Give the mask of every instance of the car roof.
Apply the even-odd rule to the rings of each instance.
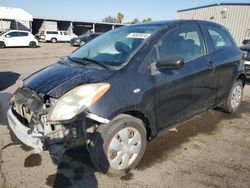
[[[93,35],[99,35],[104,34],[100,32],[96,32],[94,33],[86,33],[82,35],[78,36],[78,38],[83,38]]]
[[[173,24],[184,23],[190,23],[194,22],[192,23],[203,22],[211,23],[216,24],[213,22],[202,20],[196,20],[184,19],[180,19],[178,20],[170,20],[154,21],[147,22],[136,24],[132,24],[134,25],[141,26],[145,25],[146,26],[161,26],[159,27],[163,26],[161,27],[168,26]],[[130,26],[132,26],[131,24]]]

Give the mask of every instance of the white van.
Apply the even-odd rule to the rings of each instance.
[[[71,34],[66,31],[55,31],[43,30],[45,31],[41,31],[39,35],[39,40],[42,41],[49,41],[53,43],[55,43],[59,41],[64,42],[68,42],[73,38],[77,36],[75,34]]]
[[[28,47],[34,48],[38,46],[38,42],[37,40],[31,32],[27,31],[13,30],[9,30],[11,31],[1,33],[0,36],[0,48],[9,47],[30,46]]]

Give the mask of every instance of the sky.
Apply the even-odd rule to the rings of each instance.
[[[0,0],[0,6],[9,7],[22,8],[33,15],[33,17],[49,18],[54,19],[63,19],[75,21],[77,20],[84,21],[99,22],[103,20],[106,16],[115,16],[119,12],[123,13],[125,17],[123,22],[127,22],[131,21],[135,18],[142,20],[145,18],[151,18],[154,20],[160,20],[173,19],[177,18],[177,10],[189,8],[221,2],[222,3],[230,2],[231,3],[250,3],[250,0],[205,0],[170,0],[172,1],[164,0],[87,0],[20,0]]]

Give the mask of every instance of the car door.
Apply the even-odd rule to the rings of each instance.
[[[211,41],[213,46],[213,52],[211,55],[211,61],[213,61],[216,66],[217,71],[216,72],[218,79],[217,95],[217,99],[216,103],[219,103],[223,101],[228,95],[234,81],[233,79],[236,77],[237,70],[234,70],[238,67],[235,65],[240,63],[241,55],[241,53],[235,45],[232,38],[228,32],[222,27],[216,24],[211,23],[207,23],[205,24],[206,30]]]
[[[30,41],[29,37],[29,33],[25,32],[18,32],[18,37],[19,45],[22,46],[28,46]]]
[[[69,33],[65,31],[63,33],[64,37],[64,41],[70,41],[72,37],[73,36],[69,35]]]
[[[11,32],[10,32],[6,34],[5,33],[4,40],[6,46],[11,46],[9,47],[14,46],[21,46],[20,44],[19,33],[15,31]]]
[[[158,128],[161,129],[165,128],[170,125],[203,111],[209,107],[213,106],[215,102],[216,92],[217,78],[214,77],[215,67],[210,65],[209,56],[199,24],[191,22],[193,23],[187,23],[177,26],[169,31],[157,42],[156,46],[158,53],[151,52],[152,63],[157,61],[165,56],[176,56],[184,58],[184,65],[178,69],[158,69],[154,74],[156,88],[155,101],[156,114],[158,123]],[[154,56],[158,56],[156,61]]]
[[[64,41],[64,36],[62,31],[59,31],[58,34],[59,34],[58,37],[58,41]]]
[[[59,40],[60,41],[66,41],[65,37],[64,32],[60,31],[59,34],[59,38],[58,36]]]

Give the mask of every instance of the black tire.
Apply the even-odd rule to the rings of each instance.
[[[242,97],[243,95],[243,85],[242,80],[236,80],[236,81],[233,85],[229,94],[226,101],[225,102],[222,107],[225,111],[229,113],[233,113],[237,111],[240,106]],[[239,101],[238,105],[234,106],[233,104],[233,100],[231,100],[235,97],[234,92],[236,88],[240,89],[241,91],[240,101]]]
[[[57,39],[56,38],[52,38],[51,41],[52,43],[56,43],[57,41]]]
[[[103,173],[107,174],[111,176],[122,176],[126,174],[130,169],[134,169],[138,165],[142,158],[146,148],[146,141],[147,143],[146,134],[146,130],[143,121],[130,115],[122,114],[115,118],[108,124],[102,125],[98,127],[91,140],[89,147],[89,151],[91,160],[96,169]],[[111,142],[120,131],[127,128],[134,128],[139,133],[141,137],[140,144],[140,148],[138,153],[134,160],[126,168],[119,170],[115,169],[109,164],[108,157],[108,147]],[[129,160],[133,157],[130,156]]]
[[[36,48],[37,46],[36,42],[32,41],[29,43],[29,47],[32,48]]]
[[[0,49],[5,47],[5,43],[1,41],[0,42]]]

